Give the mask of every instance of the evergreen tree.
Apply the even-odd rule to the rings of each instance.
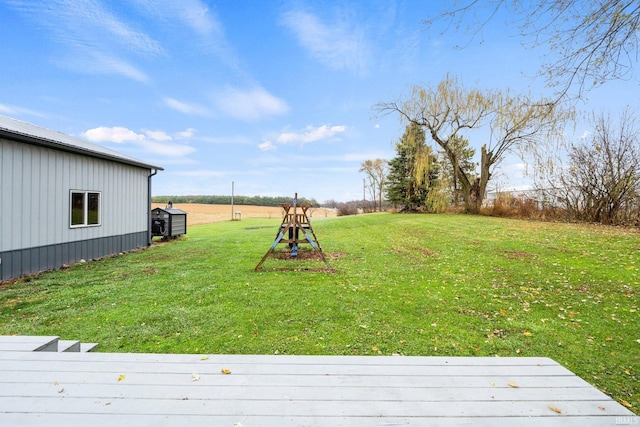
[[[426,139],[424,130],[421,126],[411,123],[406,127],[406,131],[395,147],[397,156],[388,163],[389,169],[386,187],[386,200],[395,206],[402,206],[401,210],[415,211],[425,207],[429,189],[434,183],[437,178],[438,169],[431,148],[426,145]]]

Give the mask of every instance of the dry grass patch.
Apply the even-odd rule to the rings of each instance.
[[[187,212],[187,225],[189,226],[213,223],[227,221],[231,220],[232,216],[236,211],[240,211],[240,219],[255,218],[274,218],[281,219],[283,214],[283,209],[280,207],[242,205],[235,205],[232,210],[232,205],[196,204],[187,203],[185,204],[174,204],[173,207]],[[312,217],[335,217],[336,213],[332,210],[321,208],[312,208],[308,212]],[[167,205],[163,203],[152,203],[152,209],[159,207],[163,208]]]

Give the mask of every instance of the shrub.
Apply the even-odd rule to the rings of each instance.
[[[348,202],[346,203],[338,203],[336,207],[337,212],[337,216],[357,215],[358,211],[357,204],[354,202]]]

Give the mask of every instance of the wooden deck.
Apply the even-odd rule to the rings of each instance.
[[[0,426],[200,426],[396,426],[608,426],[638,423],[638,417],[551,359],[545,358],[498,358],[314,356],[186,355],[36,352],[0,351]]]

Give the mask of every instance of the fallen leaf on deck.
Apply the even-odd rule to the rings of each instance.
[[[192,375],[192,379],[190,380],[195,381],[199,381],[201,377],[198,375],[194,373]]]
[[[208,360],[209,358],[208,354],[207,356],[203,356],[199,359],[202,360]]]
[[[222,373],[227,375],[231,373],[231,370],[227,368],[222,368],[221,370],[221,374]]]
[[[58,389],[58,393],[63,393],[64,392],[64,388],[63,388],[59,390]]]
[[[516,383],[512,382],[508,382],[507,385],[510,387],[515,388],[519,388],[519,387]]]
[[[602,411],[604,411],[606,408],[603,406],[598,406],[598,409]]]
[[[125,375],[119,375],[117,379],[118,382],[123,381],[125,379]]]
[[[548,408],[553,411],[559,414],[562,413],[561,409],[558,408],[554,406],[550,405],[549,404]]]

